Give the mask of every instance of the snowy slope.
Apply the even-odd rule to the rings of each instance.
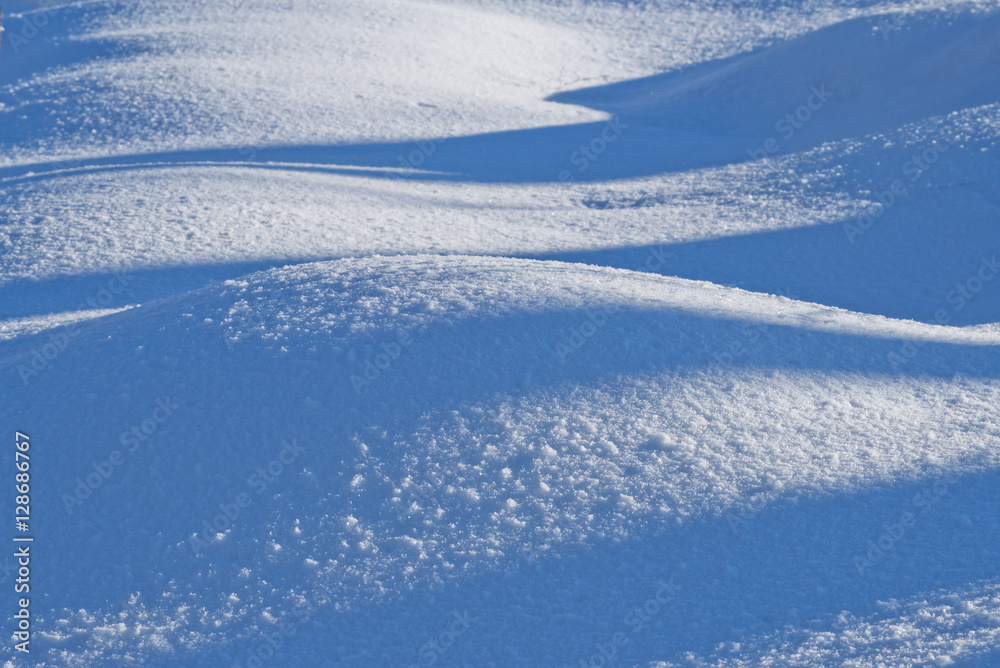
[[[796,530],[796,555],[777,556],[767,570],[818,560],[746,612],[788,622],[791,608],[829,619],[853,592],[898,597],[986,576],[979,566],[956,558],[971,551],[989,558],[996,543],[996,424],[976,419],[997,404],[997,334],[981,336],[867,317],[670,278],[549,262],[421,257],[312,264],[263,273],[109,316],[84,327],[59,359],[31,378],[32,398],[8,403],[40,443],[71,443],[44,482],[57,492],[40,499],[38,533],[49,537],[48,575],[38,582],[53,621],[43,643],[86,662],[134,644],[170,665],[239,659],[262,637],[298,620],[296,609],[319,597],[302,634],[320,633],[324,652],[352,641],[340,660],[401,666],[432,628],[408,621],[389,647],[382,634],[356,638],[357,614],[377,625],[400,623],[391,600],[443,596],[445,606],[474,606],[481,638],[456,647],[452,662],[482,665],[507,644],[538,666],[588,651],[602,624],[615,621],[599,594],[563,611],[566,577],[552,575],[571,565],[582,597],[624,550],[659,554],[641,567],[678,579],[704,616],[726,616],[734,604],[712,579],[739,581],[743,596],[770,586],[764,573],[742,573],[764,555],[728,553],[771,540],[775,522],[824,522]],[[976,529],[957,546],[934,546],[921,526],[911,543],[859,575],[851,559],[865,549],[865,524],[878,536],[881,517],[870,517],[871,495],[904,509],[915,490],[939,477],[960,490],[928,525],[964,521]],[[732,632],[700,622],[679,645],[673,632],[634,639],[631,660],[712,646]],[[525,620],[509,619],[529,594],[551,615],[574,614],[587,623],[554,623],[544,645],[517,642]],[[47,341],[41,334],[6,348],[7,374],[30,367],[32,351]],[[921,347],[909,364],[895,372],[885,357],[910,337]],[[662,628],[693,623],[680,598]],[[496,578],[514,578],[497,601],[487,595]],[[290,651],[288,661],[320,650],[310,642]],[[946,583],[927,564],[950,563]],[[67,416],[47,426],[44,415]]]
[[[33,645],[30,660],[1,643],[9,666],[520,666],[995,665],[1000,659],[1000,498],[997,491],[1000,382],[1000,265],[998,15],[991,3],[557,3],[544,0],[170,3],[111,0],[58,4],[8,1],[0,76],[0,396],[4,429],[30,433],[33,446]]]

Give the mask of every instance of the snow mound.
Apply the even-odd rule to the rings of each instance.
[[[724,616],[738,603],[720,577],[759,601],[749,609],[772,620],[795,614],[833,616],[860,592],[904,596],[930,589],[931,571],[897,554],[868,559],[857,527],[872,524],[868,503],[901,505],[926,485],[945,485],[949,506],[924,524],[963,518],[980,529],[950,546],[914,529],[906,549],[952,566],[955,581],[970,581],[976,567],[955,560],[962,550],[988,550],[999,529],[989,489],[997,462],[995,426],[980,419],[999,398],[996,333],[906,323],[669,277],[582,265],[493,258],[411,256],[322,262],[270,270],[125,311],[2,343],[0,371],[23,376],[32,393],[3,390],[3,404],[32,425],[34,448],[60,447],[58,470],[45,472],[52,494],[38,495],[38,530],[48,544],[38,572],[39,604],[39,652],[55,665],[93,665],[124,654],[143,665],[227,665],[251,660],[271,638],[281,640],[283,660],[310,666],[322,656],[340,665],[408,665],[438,633],[469,633],[449,651],[449,661],[486,665],[500,645],[526,652],[515,664],[587,659],[628,612],[613,589],[638,584],[663,608],[655,623],[676,633],[630,631],[632,660],[711,651],[729,629],[698,615]],[[790,522],[796,539],[766,563],[764,545]],[[794,561],[794,578],[774,587],[775,570]],[[646,572],[624,572],[619,566],[625,553]],[[430,601],[440,616],[420,613]],[[682,590],[670,577],[684,572]]]

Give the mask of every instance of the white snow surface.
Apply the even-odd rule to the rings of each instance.
[[[31,655],[17,651],[10,624],[0,642],[3,666],[571,666],[1000,666],[1000,309],[1000,11],[994,2],[445,0],[6,1],[0,60],[0,420],[8,441],[3,480],[14,478],[13,431],[31,435]],[[15,610],[13,548],[0,561],[6,620]]]

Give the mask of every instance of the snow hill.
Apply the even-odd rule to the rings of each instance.
[[[546,0],[253,1],[7,0],[0,63],[0,394],[4,430],[32,436],[32,654],[24,656],[4,632],[4,666],[990,666],[1000,664],[1000,354],[1000,165],[1000,13],[992,2],[558,2]],[[17,569],[12,556],[0,558],[0,581],[10,592]]]

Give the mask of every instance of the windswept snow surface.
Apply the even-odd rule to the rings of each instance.
[[[7,1],[0,61],[0,366],[5,481],[13,481],[15,429],[31,437],[31,655],[15,649],[15,547],[0,556],[4,606],[3,666],[568,666],[1000,666],[1000,77],[1000,11],[993,2],[559,2],[547,0]],[[14,535],[12,484],[2,501]]]

